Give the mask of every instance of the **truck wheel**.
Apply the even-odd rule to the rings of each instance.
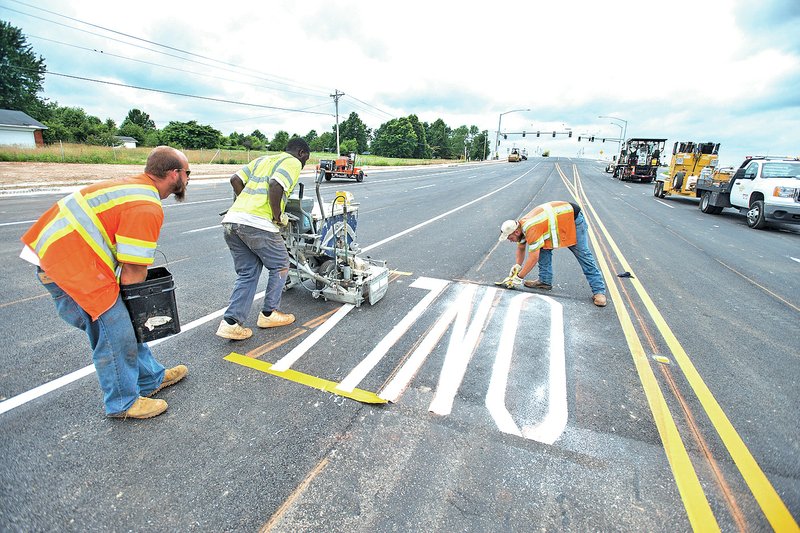
[[[654,186],[654,196],[660,198],[664,198],[665,194],[664,193],[664,183],[660,181],[657,181]]]
[[[332,178],[332,174],[328,173],[325,174],[325,179],[326,181],[330,181]]]
[[[754,229],[761,229],[766,226],[766,222],[764,214],[764,200],[757,200],[752,203],[749,211],[747,212],[746,217],[748,226]]]
[[[363,171],[359,171],[356,177],[356,181],[358,182],[362,182],[364,178],[364,174]]]
[[[702,194],[699,206],[702,212],[708,214],[719,214],[722,210],[722,208],[713,206],[711,204],[711,193],[708,191],[706,191]]]

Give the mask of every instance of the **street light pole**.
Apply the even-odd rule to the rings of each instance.
[[[501,123],[503,115],[515,112],[530,111],[530,109],[516,109],[500,113],[498,122],[498,126],[496,134],[495,151],[495,159],[499,159],[499,151],[498,153],[499,145],[499,133],[501,129]]]
[[[624,123],[624,126],[622,134],[622,139],[620,143],[620,153],[621,151],[621,145],[624,144],[625,140],[626,140],[627,122],[626,120],[616,117],[610,116],[598,116],[598,118],[606,118],[620,121]]]

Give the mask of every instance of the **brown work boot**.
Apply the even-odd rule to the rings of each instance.
[[[273,310],[269,316],[266,316],[262,311],[259,315],[257,323],[257,326],[261,328],[267,328],[278,327],[292,324],[295,320],[295,315],[283,313],[277,310]]]
[[[552,285],[542,282],[538,279],[530,281],[524,281],[524,286],[528,288],[532,288],[544,290],[552,290]]]
[[[598,293],[593,295],[592,299],[594,304],[595,305],[599,307],[605,307],[607,304],[607,300],[606,295],[601,293]]]
[[[246,328],[237,323],[230,325],[223,319],[220,324],[216,333],[217,336],[232,340],[243,340],[252,336],[252,331],[250,328]]]
[[[165,370],[164,378],[160,386],[150,393],[145,396],[150,398],[161,390],[178,382],[186,376],[188,372],[188,368],[184,365],[178,365],[175,367]]]
[[[151,399],[140,396],[129,409],[123,412],[114,414],[107,416],[114,418],[124,418],[145,419],[154,417],[166,411],[168,404],[164,400],[158,399]]]

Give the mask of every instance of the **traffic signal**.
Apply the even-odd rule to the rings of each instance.
[[[579,137],[577,139],[579,143],[581,140],[581,136],[577,136]]]
[[[502,135],[504,136],[504,139],[507,139],[507,134]]]
[[[536,136],[539,137],[540,137],[540,133],[538,130]]]
[[[554,138],[556,137],[556,133],[554,130],[552,133],[552,137]]]
[[[572,131],[569,131],[568,133],[568,137],[571,138],[572,138]]]
[[[590,136],[590,141],[593,142],[594,142],[594,136],[592,136],[591,138]]]
[[[526,133],[524,130],[522,133],[522,134],[523,139],[526,135]]]

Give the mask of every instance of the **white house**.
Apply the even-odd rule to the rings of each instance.
[[[138,142],[135,138],[127,136],[117,136],[113,137],[120,143],[120,145],[127,149],[136,148]]]
[[[2,109],[0,112],[0,145],[27,147],[33,148],[44,145],[42,131],[48,128],[28,115],[20,111]]]

